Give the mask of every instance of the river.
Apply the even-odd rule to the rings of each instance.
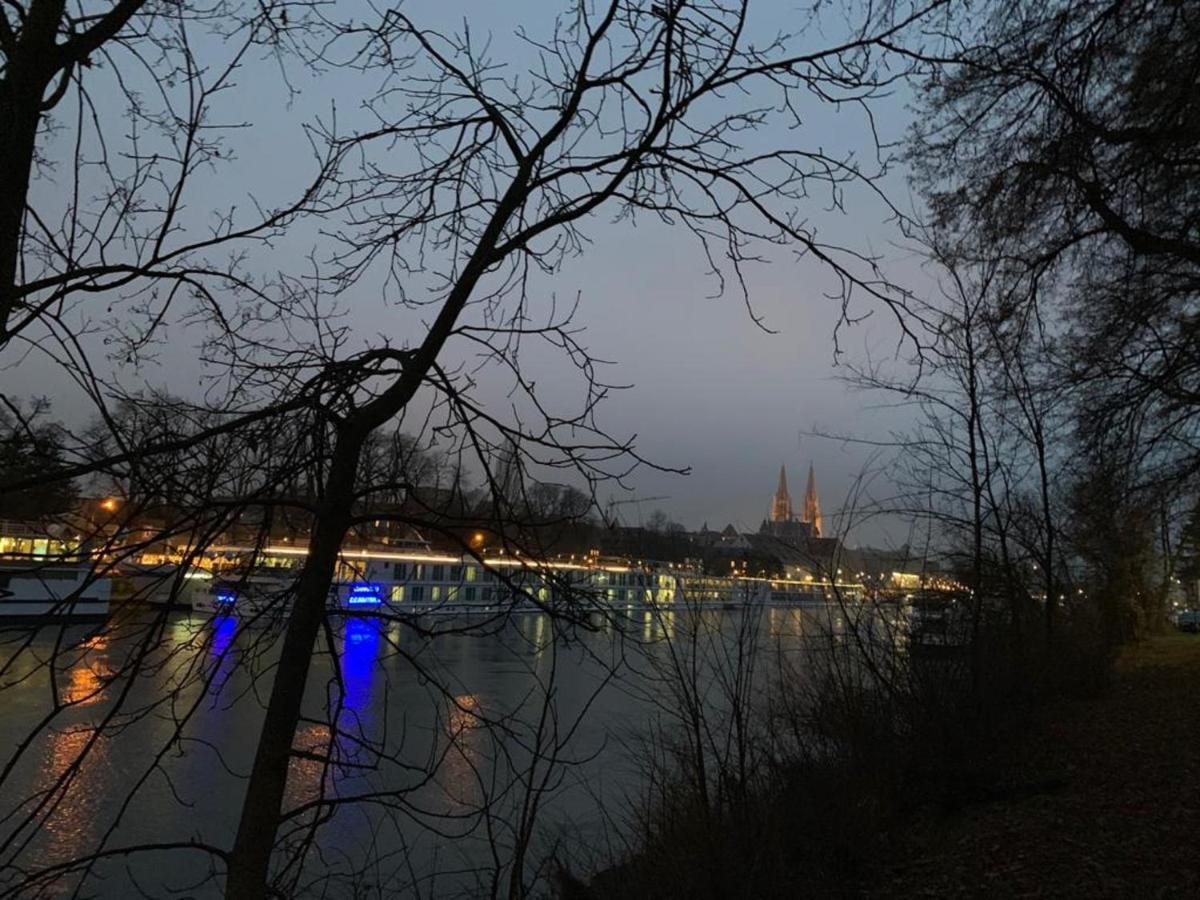
[[[493,878],[510,879],[515,848],[528,844],[521,882],[538,885],[551,855],[581,872],[611,863],[637,804],[647,766],[686,705],[677,674],[699,660],[689,691],[712,714],[729,701],[721,673],[754,661],[756,690],[769,690],[777,660],[797,655],[841,625],[839,615],[820,608],[690,612],[632,610],[568,626],[543,613],[518,613],[493,621],[423,620],[414,624],[362,616],[332,623],[313,661],[290,774],[278,858],[288,860],[286,892],[295,896],[475,896],[490,892]],[[86,896],[217,896],[219,862],[187,843],[230,847],[279,641],[279,624],[128,609],[104,626],[0,632],[0,762],[0,891],[28,897]],[[103,851],[91,869],[53,869]],[[780,652],[737,657],[738,643]],[[127,854],[113,851],[147,844],[163,849]]]

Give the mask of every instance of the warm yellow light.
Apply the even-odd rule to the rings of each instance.
[[[485,535],[481,532],[476,532],[473,536],[473,543],[477,546],[482,545],[485,539]]]
[[[108,511],[114,511],[118,505],[118,501],[113,498],[106,498],[101,504],[102,508]]]

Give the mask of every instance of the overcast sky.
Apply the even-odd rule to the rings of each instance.
[[[625,521],[634,523],[659,507],[687,525],[756,527],[766,513],[781,463],[787,465],[794,498],[799,498],[810,461],[815,467],[824,509],[835,512],[870,455],[859,447],[805,435],[812,430],[884,438],[902,417],[839,383],[832,338],[840,307],[826,296],[833,284],[819,263],[784,254],[751,272],[752,304],[769,332],[755,325],[738,296],[715,298],[696,244],[681,231],[657,225],[615,225],[602,215],[585,224],[593,246],[540,289],[582,300],[578,323],[586,326],[586,342],[594,354],[615,364],[608,377],[634,386],[608,400],[602,420],[614,434],[637,434],[640,453],[669,466],[692,468],[689,477],[645,472],[634,479],[638,496],[667,498],[622,506]],[[205,189],[204,200],[218,204],[285,193],[312,170],[300,126],[336,101],[341,111],[351,109],[364,86],[347,72],[295,78],[301,95],[290,103],[270,62],[248,64],[221,108],[230,120],[244,118],[253,128],[236,138],[237,162]],[[405,4],[412,18],[450,32],[469,20],[474,36],[494,35],[494,55],[518,67],[528,62],[527,51],[509,36],[518,25],[535,34],[548,23],[549,0],[495,3],[478,0],[422,0]],[[888,275],[920,291],[926,280],[882,206],[863,192],[848,194],[845,213],[828,211],[821,196],[805,212],[824,237],[889,258]],[[800,129],[760,136],[763,140],[874,154],[863,116],[813,105]],[[841,334],[844,363],[889,356],[897,348],[898,330],[886,310],[865,303],[855,311],[872,315]],[[71,415],[74,403],[45,362],[31,358],[6,373],[14,387],[59,396],[64,415]],[[182,344],[137,377],[178,390],[195,381],[188,348]],[[902,92],[874,106],[877,128],[885,141],[900,139],[908,122],[907,95]],[[758,3],[757,29],[803,28],[807,4]],[[363,334],[391,333],[401,326],[396,312],[362,300],[353,315]],[[809,42],[837,40],[840,26],[836,10],[816,27],[809,24]],[[902,170],[885,184],[898,206],[912,205]],[[870,526],[856,537],[873,542],[904,538]],[[35,185],[35,199],[62,187],[43,183]]]

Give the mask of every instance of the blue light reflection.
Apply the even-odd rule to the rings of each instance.
[[[214,656],[222,656],[228,649],[236,634],[237,622],[235,617],[227,615],[218,615],[212,620],[213,630],[211,645],[211,651]]]
[[[380,631],[381,625],[379,619],[350,617],[345,620],[341,658],[341,669],[345,692],[343,700],[344,709],[360,715],[365,712],[370,701],[373,677],[381,638]]]

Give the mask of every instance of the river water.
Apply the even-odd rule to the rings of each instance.
[[[611,863],[636,809],[648,762],[692,699],[712,714],[727,703],[732,674],[754,662],[756,690],[769,690],[781,659],[799,657],[842,625],[837,613],[821,607],[680,613],[636,609],[568,625],[543,613],[516,613],[494,621],[425,620],[411,624],[365,616],[332,623],[313,661],[288,784],[279,856],[288,896],[480,896],[513,877],[514,848],[529,846],[517,877],[526,885],[542,884],[550,855],[582,872]],[[220,863],[189,843],[230,847],[280,639],[278,623],[129,610],[102,627],[0,632],[0,896],[218,896]],[[99,857],[86,871],[70,865],[93,854]],[[739,645],[758,649],[750,658],[734,651]],[[115,853],[150,844],[159,850]]]

